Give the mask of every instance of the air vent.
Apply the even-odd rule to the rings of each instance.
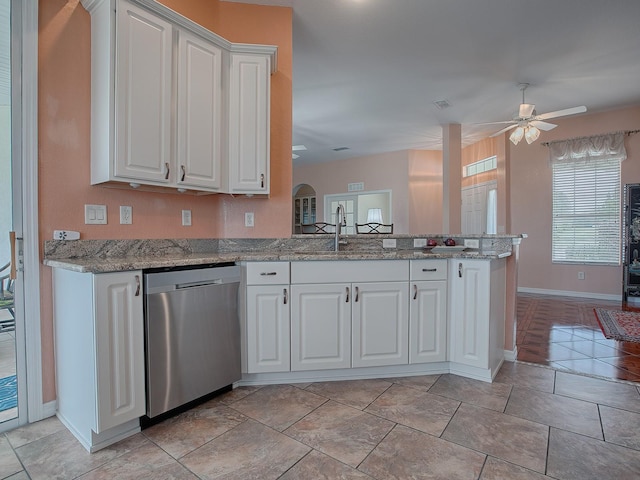
[[[447,100],[440,100],[438,101],[434,101],[433,104],[440,110],[442,110],[451,107],[451,105],[449,101]]]
[[[334,148],[333,151],[339,152],[340,151],[348,150],[350,148],[348,147],[336,147],[338,148]]]

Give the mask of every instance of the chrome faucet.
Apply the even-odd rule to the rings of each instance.
[[[339,251],[339,244],[346,244],[346,241],[340,241],[340,236],[343,225],[346,227],[346,217],[344,207],[342,204],[338,204],[336,211],[336,220],[335,237],[334,248],[336,252]]]

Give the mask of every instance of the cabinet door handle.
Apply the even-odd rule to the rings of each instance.
[[[184,165],[181,165],[181,169],[182,173],[180,181],[183,182],[184,182],[186,174],[186,170]]]
[[[167,163],[169,162],[165,163],[165,169],[166,171],[165,176],[165,180],[168,180],[170,172],[169,163]]]
[[[426,269],[428,268],[424,268],[423,267],[422,272],[436,272],[437,270],[437,268],[432,268]]]
[[[284,288],[283,291],[283,297],[284,299],[283,302],[285,306],[288,302],[288,295],[287,288]]]
[[[273,271],[274,272],[261,272],[260,275],[263,276],[273,276],[277,275],[277,272]]]
[[[134,296],[136,296],[136,297],[140,295],[140,287],[141,289],[140,277],[139,275],[135,275],[136,289]]]
[[[357,285],[355,288],[355,302],[358,302],[359,300],[359,288]]]
[[[261,182],[261,188],[264,188],[264,184],[265,176],[264,174],[261,174],[260,178]]]
[[[346,292],[346,296],[345,303],[348,303],[349,301],[350,290],[349,287],[345,287]]]
[[[418,285],[414,284],[414,291],[413,300],[416,300],[417,299],[417,295],[418,291],[417,286]]]
[[[459,263],[458,272],[459,278],[462,278],[463,264],[461,263]]]

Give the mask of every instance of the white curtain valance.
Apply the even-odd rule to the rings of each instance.
[[[618,160],[623,161],[627,158],[624,142],[625,133],[621,132],[608,134],[578,138],[548,143],[550,154],[550,164],[561,162],[586,162],[602,160]]]

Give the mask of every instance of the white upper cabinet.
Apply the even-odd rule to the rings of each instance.
[[[223,102],[222,101],[222,50],[213,44],[187,31],[180,31],[178,43],[177,128],[177,183],[187,187],[203,187],[219,190],[221,186],[221,171],[222,147],[221,143]]]
[[[270,62],[270,58],[263,55],[242,54],[232,53],[230,75],[229,138],[229,193],[269,193],[269,160],[270,149],[269,138]]]
[[[275,68],[276,46],[234,44],[196,24],[154,0],[81,0],[91,15],[92,41],[92,102],[91,183],[156,190],[160,187],[170,190],[218,193],[269,194],[269,127],[270,75]]]
[[[118,31],[116,42],[115,123],[115,152],[113,178],[149,181],[162,184],[169,184],[172,162],[171,148],[172,56],[172,24],[132,4],[123,2],[118,10]]]

